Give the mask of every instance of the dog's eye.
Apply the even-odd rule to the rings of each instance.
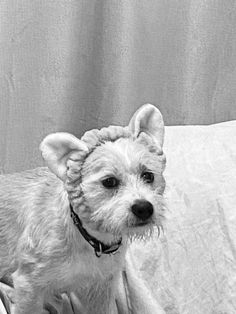
[[[147,172],[143,172],[141,176],[146,183],[152,183],[154,180],[154,174],[152,172],[146,171]]]
[[[103,180],[102,181],[103,186],[109,189],[117,187],[119,184],[119,180],[114,177],[109,177]]]

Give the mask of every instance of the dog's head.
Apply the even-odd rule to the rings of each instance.
[[[163,175],[165,164],[165,157],[162,150],[164,131],[164,126],[162,115],[156,107],[148,104],[143,106],[133,115],[128,126],[124,128],[113,126],[99,130],[92,130],[85,133],[81,140],[68,133],[57,133],[49,135],[45,138],[41,145],[42,154],[49,168],[64,182],[68,192],[70,202],[82,221],[83,225],[91,230],[101,233],[106,233],[118,236],[125,234],[132,237],[143,237],[151,233],[154,226],[160,227],[163,216],[164,207],[163,202],[163,194],[165,186]]]

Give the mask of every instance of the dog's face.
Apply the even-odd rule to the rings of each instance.
[[[122,138],[112,142],[106,142],[94,150],[85,160],[82,170],[82,182],[81,186],[84,194],[85,201],[89,209],[89,216],[87,209],[82,217],[90,228],[98,231],[107,232],[115,234],[121,234],[125,233],[131,236],[140,236],[150,233],[154,225],[161,226],[161,219],[163,215],[163,203],[162,196],[165,185],[164,179],[162,174],[165,162],[163,155],[158,155],[158,151],[147,137],[145,140],[139,139]]]
[[[102,233],[108,233],[117,236],[126,234],[131,237],[145,237],[151,233],[154,226],[161,226],[164,208],[162,195],[165,187],[163,172],[165,165],[165,157],[162,151],[164,128],[162,117],[158,109],[151,105],[143,105],[132,117],[128,127],[130,136],[103,141],[90,150],[86,141],[82,141],[69,134],[63,133],[52,134],[45,138],[41,145],[43,156],[51,170],[64,181],[68,180],[67,176],[70,169],[71,161],[78,159],[78,154],[82,154],[85,158],[79,170],[80,176],[80,189],[83,194],[84,205],[77,212],[84,225],[91,230]]]

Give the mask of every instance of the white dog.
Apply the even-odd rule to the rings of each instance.
[[[143,106],[135,113],[127,127],[112,126],[98,130],[87,131],[81,139],[66,133],[57,133],[49,135],[42,142],[40,148],[48,168],[39,168],[21,173],[0,177],[0,266],[1,275],[13,273],[15,296],[14,314],[42,314],[44,301],[49,293],[76,290],[84,307],[84,312],[90,314],[112,314],[117,307],[120,313],[128,313],[128,307],[132,307],[132,313],[149,314],[161,313],[159,307],[149,296],[144,284],[140,283],[131,266],[125,264],[126,249],[130,239],[150,237],[154,228],[161,226],[164,213],[163,193],[165,186],[163,175],[165,164],[165,157],[162,150],[164,131],[163,119],[158,109],[150,104]],[[130,305],[126,303],[123,282],[123,274],[128,275],[129,299]]]

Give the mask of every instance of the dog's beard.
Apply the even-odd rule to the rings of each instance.
[[[148,225],[131,228],[128,228],[127,233],[128,238],[131,242],[135,240],[146,240],[150,239],[153,234],[154,230],[154,228],[152,224],[150,225]]]
[[[158,218],[158,222],[154,220],[153,219],[148,222],[143,224],[143,225],[138,222],[134,219],[131,218],[130,221],[128,218],[127,220],[122,222],[122,224],[107,224],[103,222],[105,221],[93,221],[93,223],[90,219],[89,227],[92,229],[104,234],[108,234],[112,235],[115,239],[119,239],[120,237],[124,237],[131,241],[131,242],[135,240],[141,240],[145,241],[150,239],[156,231],[159,238],[161,232],[163,229],[162,225],[160,220]]]
[[[157,232],[158,239],[163,229],[163,228],[162,224],[156,224],[153,222],[151,222],[143,226],[139,226],[130,228],[127,229],[127,234],[128,238],[131,242],[137,240],[147,241]]]

